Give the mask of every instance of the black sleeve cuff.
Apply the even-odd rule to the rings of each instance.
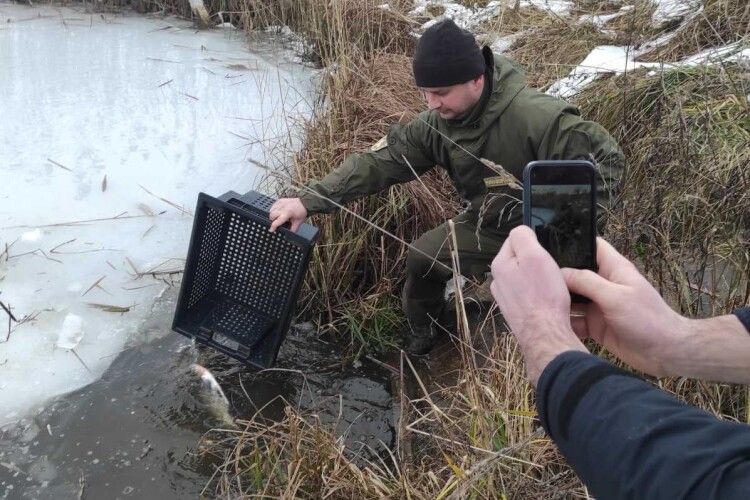
[[[750,334],[750,307],[741,307],[743,308],[736,309],[733,313],[740,321],[743,325],[748,331]]]
[[[607,362],[591,354],[578,351],[568,351],[559,355],[550,362],[541,375],[537,387],[537,408],[542,425],[550,436],[554,439],[568,439],[570,422],[575,410],[588,391],[592,387],[603,379],[613,375],[635,377],[634,375],[622,370]]]

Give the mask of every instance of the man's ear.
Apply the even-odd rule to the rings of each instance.
[[[476,89],[483,88],[484,84],[485,74],[481,74],[473,80],[474,88]]]

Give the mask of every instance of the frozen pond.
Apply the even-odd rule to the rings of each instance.
[[[143,341],[138,333],[154,302],[183,263],[197,194],[201,191],[217,196],[230,189],[243,192],[257,185],[258,169],[246,161],[249,156],[265,163],[282,162],[294,140],[293,123],[310,112],[315,74],[268,37],[248,45],[244,34],[234,30],[197,31],[186,21],[130,15],[114,16],[53,7],[36,8],[0,3],[0,95],[3,101],[0,140],[0,301],[10,306],[18,323],[11,322],[9,332],[6,312],[0,311],[0,343],[0,426],[15,421],[52,396],[79,388],[98,378],[124,347]],[[156,278],[137,275],[146,271],[157,271]]]
[[[93,15],[69,8],[16,6],[0,1],[0,94],[3,103],[0,139],[0,299],[9,308],[16,322],[0,309],[0,498],[197,498],[216,466],[199,453],[198,441],[205,432],[220,424],[196,392],[196,379],[183,359],[188,340],[169,331],[179,280],[189,237],[194,204],[200,190],[216,196],[228,190],[243,192],[256,187],[261,173],[246,161],[250,157],[269,164],[283,163],[299,143],[296,124],[309,113],[316,89],[316,72],[303,64],[270,34],[248,42],[244,34],[232,30],[196,31],[186,21],[131,15]],[[324,421],[335,422],[350,441],[389,442],[392,436],[393,415],[388,376],[367,367],[342,369],[339,349],[320,340],[308,327],[303,334],[293,330],[280,352],[278,366],[286,371],[254,372],[212,351],[189,349],[195,360],[214,372],[229,398],[231,417],[251,417],[261,407],[266,418],[281,418],[285,401],[318,413]]]

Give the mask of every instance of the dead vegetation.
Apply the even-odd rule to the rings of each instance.
[[[695,316],[722,314],[750,301],[750,257],[747,252],[750,242],[750,179],[746,166],[750,158],[750,113],[746,96],[750,86],[750,77],[745,69],[736,65],[676,69],[652,77],[642,72],[598,82],[580,96],[579,101],[586,115],[607,127],[616,134],[629,161],[628,177],[623,187],[621,208],[613,216],[609,238],[632,257],[640,259],[664,293],[669,295],[684,313]]]
[[[288,405],[283,420],[270,422],[257,415],[240,422],[240,431],[214,431],[205,437],[203,451],[222,463],[203,493],[224,498],[268,497],[301,498],[588,498],[587,492],[535,421],[534,392],[525,380],[523,364],[513,337],[505,333],[494,311],[467,326],[463,304],[458,304],[457,328],[448,346],[433,355],[444,376],[439,380],[426,381],[423,371],[403,358],[388,367],[394,378],[394,408],[399,418],[394,441],[366,450],[350,448],[335,427]],[[750,156],[750,116],[747,99],[750,89],[747,66],[733,65],[675,69],[651,76],[645,71],[600,80],[576,98],[585,118],[601,122],[617,137],[629,161],[619,207],[612,215],[607,238],[638,263],[678,309],[693,316],[723,314],[750,300]],[[406,16],[408,2],[391,2],[391,9],[378,8],[382,1],[247,0],[222,3],[207,2],[211,15],[230,16],[235,24],[251,29],[284,24],[311,40],[311,56],[325,67],[321,101],[312,120],[305,125],[306,140],[288,174],[295,180],[283,189],[324,176],[350,153],[362,151],[382,137],[391,123],[413,117],[424,106],[412,85],[410,61],[415,23]],[[402,321],[397,298],[406,252],[403,246],[348,212],[313,218],[322,233],[306,285],[300,312],[350,340],[349,355],[375,358],[394,346]],[[604,23],[605,33],[592,22],[577,23],[536,9],[509,7],[481,27],[487,39],[518,34],[508,54],[527,67],[532,85],[543,86],[568,73],[596,44],[638,44],[661,34],[651,24],[652,4],[636,1],[634,9]],[[439,175],[430,175],[421,183],[412,183],[348,206],[352,211],[408,241],[452,216],[459,207],[451,186]],[[702,13],[681,27],[671,41],[645,57],[655,61],[674,61],[707,47],[748,38],[748,6],[746,2],[708,0]],[[656,382],[679,397],[728,419],[750,423],[750,400],[744,387],[669,379]],[[599,15],[617,13],[623,2],[577,1],[577,14]],[[183,1],[164,4],[141,2],[141,6],[190,16]],[[447,201],[437,207],[432,197]]]
[[[401,358],[395,375],[399,421],[395,441],[365,455],[345,445],[343,437],[311,415],[300,414],[290,406],[283,421],[268,423],[256,417],[245,422],[244,432],[223,435],[221,445],[210,448],[224,463],[207,490],[227,498],[250,496],[361,498],[586,498],[588,494],[550,441],[538,432],[532,390],[525,381],[522,363],[512,335],[504,335],[493,313],[468,327],[460,316],[452,344],[434,356],[446,375],[438,381],[423,380],[423,373]],[[750,211],[747,171],[748,152],[747,71],[739,66],[681,69],[654,76],[641,72],[602,80],[578,97],[585,117],[602,123],[618,138],[628,158],[629,169],[620,207],[614,216],[607,236],[622,250],[638,261],[662,290],[684,313],[695,315],[720,314],[748,301],[750,269],[747,252]],[[404,249],[353,217],[345,215],[316,218],[324,233],[309,279],[305,311],[351,335],[353,343],[365,342],[367,352],[390,345],[372,336],[396,302]],[[300,182],[324,175],[350,152],[364,149],[382,135],[388,123],[413,116],[422,106],[410,85],[408,51],[386,54],[379,50],[363,58],[346,58],[347,64],[336,64],[336,72],[326,78],[324,90],[330,106],[309,125],[306,144],[292,172]],[[605,23],[606,34],[590,23],[562,22],[546,13],[505,11],[493,28],[498,36],[521,32],[509,53],[529,69],[532,84],[544,85],[564,75],[597,44],[638,43],[657,35],[651,25],[652,5],[640,3],[631,11]],[[353,205],[354,210],[409,239],[447,218],[451,210],[439,211],[417,182]],[[661,387],[724,418],[749,421],[747,392],[742,387],[662,379]],[[427,184],[434,195],[452,200],[449,186],[433,177]]]
[[[726,45],[733,42],[744,41],[746,45],[750,45],[750,3],[741,1],[729,0],[706,0],[702,9],[673,30],[673,37],[663,46],[643,55],[640,59],[644,61],[677,61],[691,55],[707,49]]]

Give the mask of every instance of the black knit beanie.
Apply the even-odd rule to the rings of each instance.
[[[467,31],[460,28],[449,18],[433,25],[426,30],[418,41],[413,60],[413,71],[417,87],[444,87],[467,82],[484,73],[485,69],[485,61],[473,35]]]

